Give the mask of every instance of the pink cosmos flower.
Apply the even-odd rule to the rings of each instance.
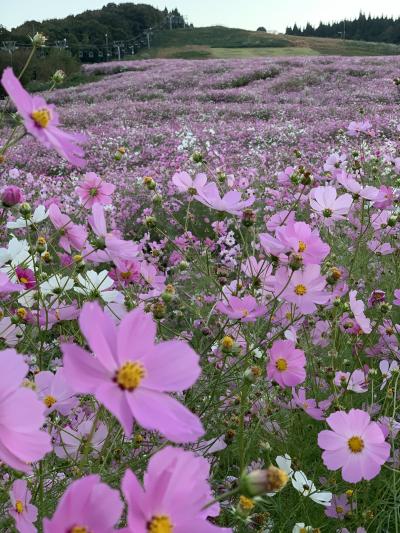
[[[347,129],[347,133],[351,136],[357,137],[362,133],[371,134],[372,125],[370,121],[368,120],[358,122],[354,121],[350,122],[350,123]]]
[[[276,238],[285,245],[287,250],[301,256],[304,265],[313,264],[320,264],[330,252],[330,247],[321,240],[319,236],[318,230],[312,230],[310,226],[304,222],[296,222],[277,228],[276,233]]]
[[[137,260],[132,260],[132,261],[115,258],[114,261],[116,268],[109,273],[110,277],[115,281],[118,282],[124,286],[127,286],[131,283],[138,282],[140,278],[140,262]]]
[[[318,407],[315,399],[306,399],[306,391],[304,388],[300,388],[297,393],[293,387],[292,392],[292,401],[295,406],[299,407],[305,411],[309,416],[316,420],[324,420],[324,414],[322,408]]]
[[[175,399],[164,393],[173,392],[180,392],[192,386],[200,374],[197,354],[185,342],[172,340],[155,344],[156,324],[151,316],[140,309],[136,309],[127,314],[117,328],[110,317],[102,310],[98,303],[84,303],[79,320],[80,328],[95,356],[93,356],[75,344],[63,344],[64,364],[66,378],[75,391],[86,394],[92,394],[119,420],[127,436],[131,435],[133,419],[147,429],[160,431],[167,439],[176,442],[195,442],[204,432],[199,419]]]
[[[252,295],[248,295],[241,298],[234,296],[229,296],[227,305],[222,301],[217,302],[216,308],[220,313],[224,314],[233,320],[238,319],[242,322],[254,322],[259,317],[266,313],[266,307],[257,303],[257,301]]]
[[[343,494],[339,496],[334,495],[331,502],[330,506],[325,509],[325,515],[332,518],[337,518],[343,520],[347,514],[352,511],[357,507],[356,502],[349,503],[348,498],[346,494]]]
[[[31,96],[22,86],[9,66],[3,72],[1,82],[4,88],[14,103],[18,112],[24,120],[24,125],[28,133],[32,135],[47,148],[54,148],[58,153],[72,164],[79,167],[83,167],[86,163],[83,158],[85,152],[75,143],[81,143],[86,140],[86,136],[79,134],[72,134],[59,129],[59,119],[53,104],[48,104],[41,96]]]
[[[187,172],[183,171],[182,172],[178,172],[173,175],[172,180],[179,192],[188,192],[193,195],[200,194],[207,183],[207,176],[203,173],[197,174],[194,181]]]
[[[325,163],[323,168],[325,172],[330,172],[334,175],[342,169],[346,169],[347,159],[346,154],[332,153],[327,159]]]
[[[44,406],[37,398],[33,391],[20,386],[28,371],[28,367],[21,356],[12,349],[8,349],[0,352],[0,459],[12,468],[26,472],[31,470],[30,463],[37,461],[52,449],[49,435],[39,430],[44,422]]]
[[[241,198],[241,192],[234,190],[228,192],[221,198],[217,185],[214,183],[210,183],[204,187],[199,194],[195,196],[198,201],[207,206],[218,211],[226,212],[235,215],[241,215],[242,211],[253,204],[255,200],[254,196],[244,201]]]
[[[90,475],[72,482],[63,495],[52,518],[45,518],[43,523],[44,529],[44,533],[68,533],[76,531],[82,532],[107,533],[113,533],[118,530],[113,528],[118,522],[121,516],[123,509],[123,504],[117,490],[112,489],[104,483],[102,483],[98,475]]]
[[[283,388],[288,387],[292,387],[304,382],[306,375],[305,367],[306,363],[305,355],[303,351],[295,348],[295,344],[290,340],[276,340],[269,351],[269,361],[267,365],[267,375],[269,379],[275,381]]]
[[[91,208],[96,203],[103,205],[109,205],[112,201],[111,196],[115,189],[115,185],[104,181],[98,175],[93,172],[89,172],[84,175],[84,180],[79,183],[75,190],[81,200],[83,205],[87,208]]]
[[[390,456],[390,445],[385,442],[384,434],[376,422],[372,422],[368,413],[358,409],[352,409],[347,413],[343,411],[338,411],[330,415],[326,420],[331,429],[321,431],[318,436],[318,446],[324,450],[322,456],[325,466],[330,470],[336,470],[342,467],[342,476],[345,481],[355,483],[363,479],[370,480],[379,474],[381,467]]]
[[[108,232],[107,229],[103,206],[99,203],[95,203],[92,207],[92,216],[88,217],[89,222],[95,234],[103,241],[98,251],[90,252],[91,247],[88,244],[85,254],[85,256],[87,252],[89,260],[97,262],[107,262],[111,259],[132,260],[138,255],[138,246],[131,241],[127,241],[120,238],[113,232]]]
[[[19,292],[23,290],[23,286],[18,284],[16,284],[10,281],[9,277],[4,272],[0,272],[0,297],[4,297],[10,294],[15,292]]]
[[[336,188],[332,186],[321,186],[312,189],[309,196],[311,208],[318,213],[323,216],[328,224],[334,221],[344,219],[349,213],[353,200],[352,196],[350,194],[346,193],[338,197]]]
[[[39,399],[43,402],[47,409],[45,413],[46,415],[56,410],[62,415],[67,416],[76,405],[78,402],[74,395],[73,391],[66,380],[64,369],[59,368],[54,375],[51,371],[42,371],[35,375],[35,379],[36,391]]]
[[[346,189],[353,194],[357,195],[364,199],[373,201],[377,198],[379,194],[379,190],[375,187],[371,186],[363,186],[356,180],[350,175],[345,172],[341,172],[341,174],[337,176],[337,182],[339,183]]]
[[[353,392],[359,393],[363,393],[368,391],[368,366],[365,370],[361,369],[357,369],[352,372],[343,372],[339,371],[335,373],[334,383],[339,387],[343,387]]]
[[[363,332],[367,334],[371,333],[372,329],[371,325],[371,321],[365,316],[364,311],[365,307],[364,303],[360,300],[356,300],[357,291],[353,290],[354,291],[350,291],[349,296],[350,308],[354,316],[357,323],[360,327]]]
[[[325,291],[326,281],[320,274],[320,269],[319,265],[308,265],[302,270],[290,272],[284,267],[278,269],[275,276],[275,295],[280,297],[290,303],[294,303],[303,314],[311,314],[317,309],[316,304],[325,304],[329,301],[330,295]]]
[[[104,444],[108,434],[107,426],[101,422],[96,425],[94,432],[92,432],[94,420],[92,419],[82,419],[75,428],[68,426],[60,430],[58,437],[54,445],[54,451],[57,456],[61,458],[72,458],[76,461],[79,460],[84,451],[90,436],[90,454],[95,455],[100,452]]]
[[[400,289],[396,289],[394,292],[394,296],[393,305],[400,306]]]
[[[27,481],[22,479],[16,479],[11,487],[10,494],[11,506],[9,509],[9,513],[15,521],[15,526],[19,533],[36,533],[37,529],[33,524],[37,519],[38,511],[37,507],[31,504],[31,493],[27,486]]]
[[[83,248],[87,238],[87,231],[82,225],[78,225],[73,223],[68,215],[62,214],[58,206],[54,203],[48,208],[49,217],[55,228],[60,231],[61,237],[59,243],[62,248],[68,253],[71,253],[71,247],[79,251]]]
[[[128,505],[128,524],[127,533],[169,532],[178,533],[228,533],[233,531],[229,528],[220,528],[207,520],[207,516],[216,517],[219,513],[219,505],[215,504],[203,509],[213,498],[207,479],[209,475],[210,466],[205,458],[197,456],[191,452],[176,448],[167,447],[152,456],[149,462],[147,472],[145,473],[143,487],[131,471],[127,470],[122,482],[122,489]]]

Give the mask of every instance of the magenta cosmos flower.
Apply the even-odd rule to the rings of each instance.
[[[303,270],[292,272],[283,267],[279,268],[276,273],[275,280],[275,295],[280,297],[286,301],[295,304],[303,314],[310,314],[317,310],[316,304],[325,304],[329,301],[330,295],[325,291],[326,281],[320,274],[320,269],[319,265],[306,265]]]
[[[363,479],[370,480],[379,474],[381,467],[390,456],[390,445],[386,443],[384,435],[380,427],[376,422],[372,422],[368,413],[358,409],[352,409],[348,412],[338,411],[330,415],[326,421],[332,430],[322,430],[318,436],[318,446],[325,450],[322,455],[323,461],[326,467],[331,470],[342,468],[342,476],[345,481],[355,483]]]
[[[96,475],[91,475],[73,482],[67,489],[63,495],[52,518],[51,519],[45,518],[43,523],[44,529],[44,533],[113,533],[117,531],[114,527],[120,519],[123,509],[123,505],[118,492],[100,481],[100,477]]]
[[[41,96],[31,96],[22,86],[9,66],[3,72],[1,81],[4,88],[14,103],[18,112],[23,119],[26,130],[38,140],[47,148],[54,148],[58,153],[72,164],[79,167],[83,167],[86,163],[83,158],[85,152],[75,143],[83,143],[87,138],[81,134],[73,134],[65,132],[58,127],[59,123],[58,115],[55,110],[55,106],[47,103]]]
[[[216,517],[219,513],[219,504],[214,504],[206,509],[203,509],[213,498],[208,481],[210,467],[207,460],[192,453],[178,448],[167,447],[154,455],[150,460],[145,474],[143,487],[131,471],[127,469],[122,484],[122,489],[128,505],[128,527],[126,531],[130,533],[215,533],[230,533],[231,529],[217,527],[207,520],[208,516]]]
[[[259,317],[266,313],[266,306],[258,304],[256,299],[252,295],[248,295],[242,298],[239,298],[235,296],[229,296],[227,305],[221,301],[217,303],[216,308],[220,313],[224,314],[229,317],[227,318],[240,320],[242,322],[254,322]]]
[[[191,387],[200,375],[199,358],[186,342],[172,340],[155,344],[156,325],[152,317],[138,308],[125,315],[117,329],[112,319],[101,308],[97,302],[84,304],[79,320],[80,328],[95,356],[93,356],[75,344],[63,344],[64,364],[66,378],[75,391],[86,394],[93,394],[119,421],[123,427],[127,436],[131,435],[133,419],[149,430],[157,430],[172,442],[195,442],[204,432],[200,420],[178,401],[165,392],[179,392]]]
[[[112,201],[111,196],[115,189],[115,185],[104,181],[98,175],[93,172],[89,172],[84,175],[84,180],[79,183],[75,190],[81,200],[83,205],[87,208],[91,208],[96,203],[103,205],[109,205]]]
[[[8,513],[14,518],[16,528],[19,533],[36,533],[37,530],[33,524],[37,519],[38,511],[37,507],[31,504],[31,493],[27,487],[27,480],[17,479],[12,485],[10,493],[11,506]]]
[[[305,364],[306,366],[306,360],[304,352],[300,349],[296,349],[294,343],[289,340],[276,340],[273,344],[269,352],[269,361],[267,365],[267,375],[269,379],[278,383],[282,388],[295,386],[303,382],[306,377]]]
[[[23,387],[21,385],[28,371],[28,367],[21,356],[12,349],[8,349],[0,352],[0,459],[14,469],[27,472],[31,470],[30,463],[40,460],[45,454],[51,451],[50,437],[47,433],[40,431],[45,419],[43,414],[44,406],[37,398],[33,391]]]

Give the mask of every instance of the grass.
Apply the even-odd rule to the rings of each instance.
[[[400,45],[355,41],[326,38],[289,36],[281,34],[272,34],[218,26],[211,27],[168,30],[154,32],[151,49],[142,51],[135,57],[139,59],[150,58],[172,58],[195,59],[218,58],[242,58],[262,56],[301,56],[324,55],[361,56],[400,55]]]

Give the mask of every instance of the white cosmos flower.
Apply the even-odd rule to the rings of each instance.
[[[72,279],[67,276],[62,276],[55,274],[46,281],[41,284],[41,292],[46,295],[48,294],[59,295],[63,292],[70,290],[74,287],[74,283],[73,279]]]
[[[292,533],[303,533],[315,531],[313,530],[315,529],[311,526],[305,526],[305,524],[303,523],[296,523],[294,527],[293,528]]]
[[[7,222],[7,229],[18,229],[28,227],[33,224],[37,224],[43,221],[48,218],[48,213],[43,205],[41,205],[36,208],[34,212],[29,219],[26,219],[21,217],[14,221]]]
[[[318,504],[325,506],[329,506],[331,502],[332,498],[332,493],[325,491],[318,491],[315,485],[312,481],[308,479],[304,472],[300,471],[296,471],[291,478],[293,487],[304,496],[308,497]]]
[[[75,292],[88,296],[95,296],[100,297],[107,303],[116,302],[121,303],[121,296],[124,301],[123,294],[116,290],[109,290],[115,282],[108,275],[108,271],[104,270],[99,273],[93,270],[91,270],[86,272],[85,276],[79,274],[77,278],[79,283],[82,286],[74,288]]]
[[[287,454],[283,455],[285,456],[277,456],[276,458],[276,462],[279,468],[285,472],[286,472],[290,479],[292,477],[294,472],[292,468],[291,467],[291,457]]]
[[[16,266],[20,265],[25,262],[31,262],[31,259],[29,251],[29,246],[27,240],[19,240],[14,237],[9,241],[7,248],[0,248],[0,268],[7,263],[11,262],[12,266]]]

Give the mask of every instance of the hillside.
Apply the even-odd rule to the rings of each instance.
[[[161,58],[181,58],[246,57],[268,55],[336,55],[351,56],[400,55],[400,45],[346,40],[327,38],[295,36],[262,32],[256,32],[218,26],[200,28],[178,28],[171,31],[165,30],[154,32],[152,39],[152,46],[150,50],[142,49],[138,56],[142,58],[156,57]]]

